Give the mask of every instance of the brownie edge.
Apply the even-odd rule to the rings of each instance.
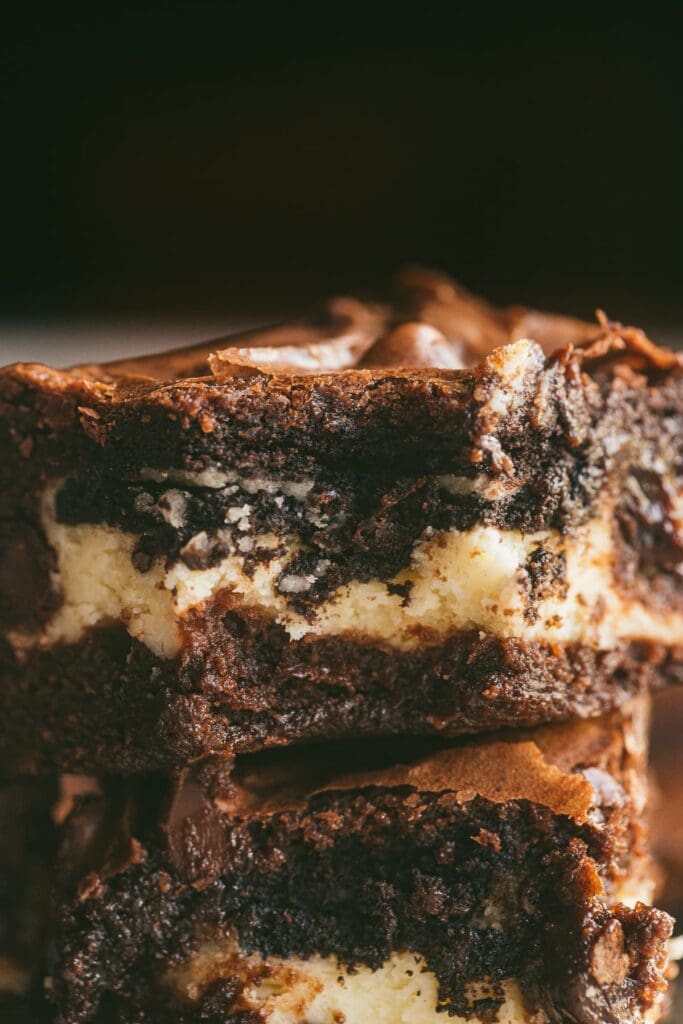
[[[175,782],[148,779],[111,785],[106,799],[84,801],[66,824],[61,870],[62,888],[52,986],[63,1024],[146,1022],[266,1021],[273,989],[265,980],[286,969],[299,977],[328,963],[379,984],[398,956],[412,955],[438,988],[438,1012],[490,1021],[516,985],[530,1011],[583,1024],[640,1022],[656,1013],[663,989],[670,918],[636,899],[631,908],[621,898],[651,892],[651,870],[644,822],[646,701],[639,701],[619,715],[446,746],[427,741],[377,741],[257,754],[189,769]]]

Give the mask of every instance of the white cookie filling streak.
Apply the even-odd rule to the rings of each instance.
[[[418,540],[408,566],[389,581],[346,582],[305,615],[293,608],[286,596],[303,592],[316,581],[286,569],[300,549],[296,536],[256,535],[236,541],[233,551],[211,568],[191,569],[179,560],[167,567],[165,558],[157,558],[147,572],[138,572],[131,560],[138,536],[113,527],[87,524],[65,526],[54,518],[55,485],[45,493],[42,525],[56,556],[54,583],[63,598],[60,607],[40,632],[10,634],[17,649],[78,642],[94,626],[119,622],[158,657],[173,658],[183,646],[183,618],[224,590],[233,592],[239,605],[265,613],[281,625],[292,639],[345,636],[406,651],[441,642],[460,631],[477,630],[501,638],[516,637],[523,641],[583,645],[608,650],[625,641],[683,644],[683,613],[654,611],[641,601],[620,593],[613,574],[614,544],[609,509],[600,513],[569,535],[550,529],[529,533],[482,525],[468,530],[450,529]],[[534,604],[531,617],[526,562],[540,546],[565,560],[564,585]],[[259,548],[273,551],[283,545],[287,553],[258,564],[250,576],[245,571],[245,554]],[[390,588],[409,584],[409,601]],[[323,574],[329,564],[321,558],[315,570]]]

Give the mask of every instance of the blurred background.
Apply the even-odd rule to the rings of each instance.
[[[411,260],[444,267],[471,288],[502,302],[519,301],[589,315],[596,306],[674,338],[683,324],[683,293],[680,287],[683,192],[681,185],[681,5],[658,5],[636,17],[613,5],[572,5],[569,18],[555,5],[493,3],[367,4],[193,3],[94,4],[85,9],[23,5],[2,16],[0,307],[0,359],[75,358],[174,344],[244,323],[272,319],[330,292],[380,287],[396,265]]]
[[[673,344],[683,341],[682,5],[653,5],[635,15],[614,4],[567,5],[492,3],[330,4],[193,2],[160,3],[18,6],[2,15],[0,109],[0,362],[43,359],[58,365],[168,347],[285,315],[328,293],[379,289],[405,261],[438,266],[498,302],[521,302],[586,316],[599,306]],[[658,710],[655,756],[660,765],[662,854],[669,868],[669,906],[683,908],[683,797],[680,737],[683,730],[683,694],[670,694]]]

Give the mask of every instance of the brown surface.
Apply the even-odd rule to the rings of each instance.
[[[625,727],[618,715],[506,733],[500,737],[465,741],[438,750],[433,742],[409,740],[351,746],[338,745],[332,758],[326,746],[292,753],[284,762],[281,754],[247,757],[237,761],[238,775],[230,782],[231,798],[218,798],[221,810],[236,816],[261,816],[304,807],[306,802],[319,793],[374,787],[409,787],[419,792],[454,792],[465,802],[478,796],[493,803],[524,800],[546,807],[554,813],[584,822],[596,799],[592,785],[579,769],[587,765],[617,776],[622,770],[626,746],[635,766],[642,768],[646,754],[646,735],[649,717],[647,699],[639,698],[624,707]],[[427,749],[427,755],[406,763],[338,774],[339,768],[370,753],[376,745],[386,758],[401,752],[410,757],[411,747]],[[324,783],[315,781],[331,773]]]
[[[240,979],[207,976],[193,1006],[179,1004],[159,980],[171,956],[177,963],[192,953],[197,933],[207,939],[232,933],[245,949],[281,956],[337,953],[342,961],[377,966],[397,947],[424,957],[440,979],[444,1004],[457,1013],[475,1012],[465,993],[473,978],[518,976],[531,1006],[587,1024],[637,1022],[661,986],[663,947],[669,928],[666,917],[642,905],[632,911],[614,904],[620,881],[648,873],[647,851],[640,810],[645,774],[646,701],[639,701],[620,717],[546,728],[522,737],[463,743],[447,750],[419,741],[335,745],[255,755],[186,772],[174,782],[110,783],[107,798],[82,801],[65,825],[61,874],[63,886],[52,984],[65,1024],[118,1022],[193,1024],[216,1013],[222,1022],[245,1022]],[[492,898],[499,905],[503,931],[473,925]],[[515,770],[503,780],[499,765],[504,759]],[[353,777],[343,772],[350,762],[358,767]]]
[[[456,284],[444,274],[415,267],[406,269],[397,276],[395,294],[385,303],[367,303],[351,298],[333,299],[316,314],[298,321],[249,331],[197,344],[188,349],[96,365],[86,363],[74,368],[68,376],[103,381],[142,377],[166,380],[202,376],[210,368],[217,375],[261,369],[289,374],[323,372],[366,366],[458,369],[475,363],[493,349],[520,338],[534,337],[548,352],[570,343],[584,343],[600,332],[596,324],[515,306],[500,310]]]
[[[664,888],[662,899],[665,906],[683,922],[683,687],[675,687],[658,695],[654,705],[651,758],[658,790],[655,806],[653,831],[657,854],[664,866]]]
[[[636,646],[601,652],[585,647],[550,647],[472,633],[457,635],[445,643],[409,653],[341,638],[317,642],[290,642],[282,627],[229,608],[220,600],[199,618],[179,659],[160,660],[121,627],[93,630],[84,642],[15,658],[8,645],[0,644],[0,710],[4,723],[4,743],[20,770],[106,771],[131,773],[163,767],[176,769],[206,754],[238,752],[311,740],[403,734],[450,735],[599,714],[637,694],[681,676],[679,659],[659,647]]]
[[[41,999],[42,983],[46,968],[46,940],[49,912],[49,895],[54,876],[57,837],[51,814],[58,792],[57,780],[48,778],[8,780],[0,777],[0,1021],[4,1024],[33,1024],[43,1020]],[[9,991],[4,987],[6,978],[12,983]]]
[[[586,519],[608,492],[624,496],[614,512],[618,554],[614,585],[659,607],[677,609],[682,599],[677,567],[683,548],[674,500],[683,432],[683,382],[677,357],[653,346],[641,332],[601,320],[596,327],[519,309],[495,310],[440,276],[414,270],[402,282],[399,298],[372,306],[352,300],[336,301],[321,318],[171,354],[63,372],[22,364],[0,372],[0,520],[12,554],[0,579],[0,615],[5,630],[46,620],[59,597],[50,586],[50,555],[41,539],[39,500],[46,482],[68,476],[57,511],[69,523],[96,520],[132,530],[140,540],[133,561],[142,571],[153,557],[196,558],[190,539],[225,519],[221,498],[192,488],[188,525],[178,530],[144,517],[160,495],[139,479],[142,467],[200,469],[214,463],[247,476],[267,472],[293,479],[311,475],[330,524],[302,526],[301,508],[276,509],[266,496],[254,500],[253,528],[300,535],[304,549],[292,571],[307,572],[307,560],[325,559],[331,566],[305,597],[279,590],[304,615],[347,579],[389,580],[409,562],[415,541],[426,532],[485,524],[529,531],[546,527],[568,531]],[[227,591],[186,617],[181,655],[163,663],[116,626],[92,629],[79,644],[13,654],[10,643],[1,643],[2,696],[9,743],[30,763],[72,769],[128,771],[179,765],[204,754],[348,735],[424,731],[457,733],[595,714],[680,674],[678,651],[637,645],[613,651],[503,641],[484,635],[458,633],[439,643],[426,631],[416,653],[367,642],[362,633],[290,643],[284,630]],[[537,349],[511,414],[501,416],[489,400],[506,382],[507,350],[494,347],[531,327],[552,349],[561,335],[567,344],[546,360]],[[291,376],[292,350],[315,365],[311,344],[345,352],[357,367],[370,358],[373,368]],[[442,473],[473,475],[489,474],[492,494],[446,497],[434,482]],[[540,553],[527,570],[531,598],[563,584],[562,565]],[[415,368],[447,351],[470,369]],[[274,373],[260,371],[254,351],[290,359]],[[220,376],[209,375],[208,353],[228,351],[218,362]],[[23,577],[22,602],[15,601],[17,573]],[[221,556],[209,545],[199,564]],[[384,359],[412,364],[377,367]]]
[[[656,785],[652,800],[652,831],[655,854],[662,868],[662,884],[657,903],[675,918],[674,935],[683,933],[683,687],[674,687],[657,695],[654,704],[651,755],[653,774]],[[683,986],[680,976],[672,987],[673,1004],[666,1018],[668,1024],[683,1024]]]

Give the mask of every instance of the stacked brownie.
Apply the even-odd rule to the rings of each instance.
[[[495,310],[434,273],[407,271],[385,302],[336,299],[309,319],[160,356],[60,371],[28,363],[0,370],[0,707],[4,774],[47,803],[43,843],[18,832],[9,852],[6,942],[9,958],[22,915],[34,913],[33,965],[44,973],[50,1013],[61,1024],[424,1024],[452,1018],[504,1024],[656,1022],[662,1013],[671,919],[651,906],[656,874],[648,849],[647,744],[650,690],[680,677],[683,658],[683,375],[678,357],[602,316],[596,325],[518,308]],[[32,857],[51,882],[50,911],[24,870]]]

